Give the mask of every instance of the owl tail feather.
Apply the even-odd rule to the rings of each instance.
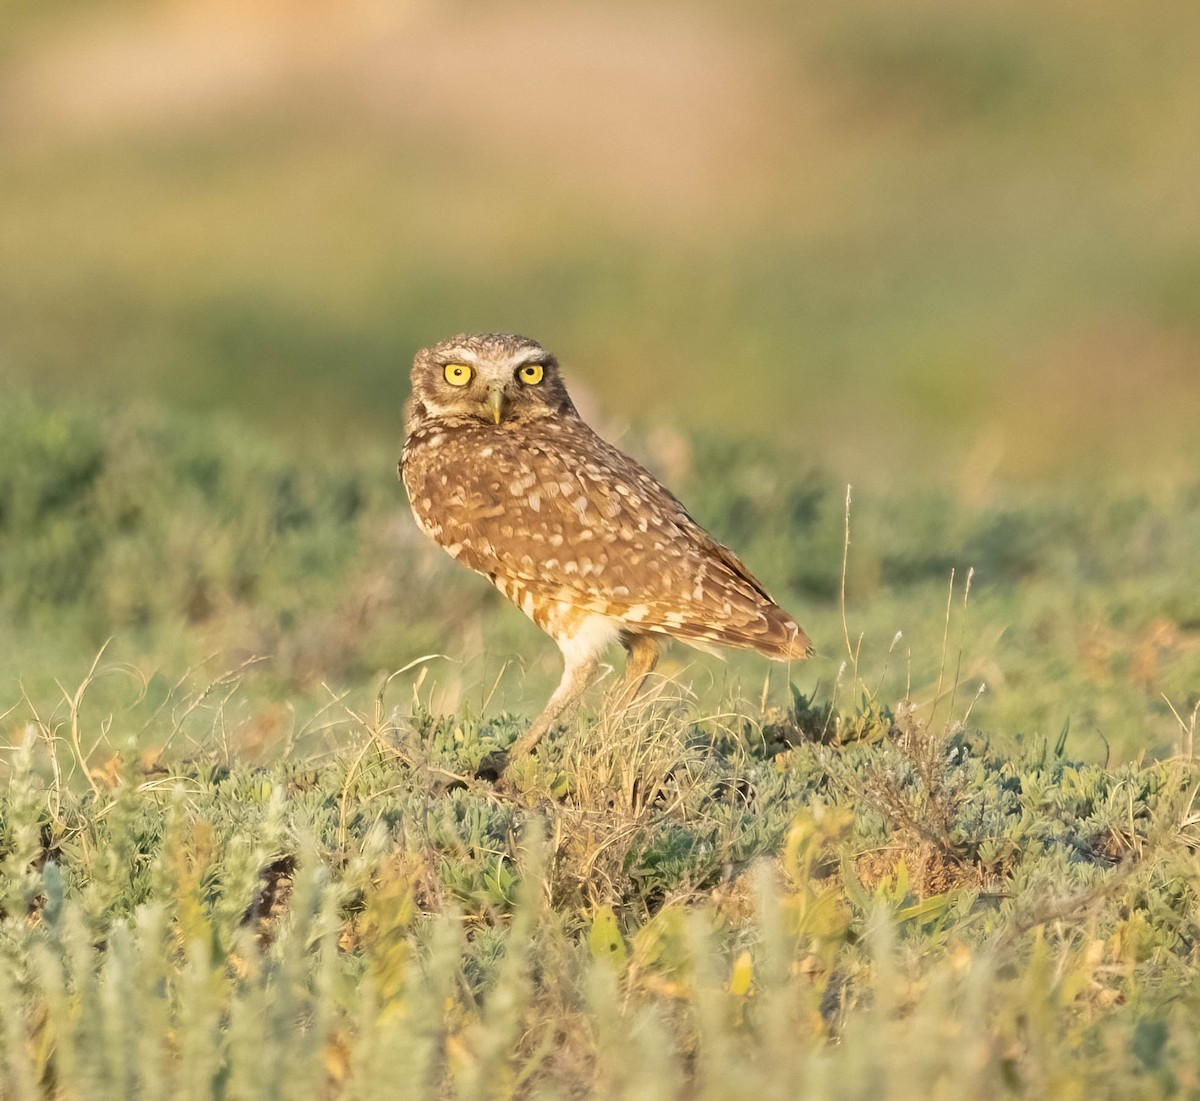
[[[812,656],[816,650],[808,636],[798,624],[778,608],[775,615],[768,614],[766,630],[756,630],[728,625],[705,625],[687,624],[673,625],[664,631],[705,651],[712,645],[754,650],[769,659],[783,662],[804,660]]]
[[[803,629],[790,618],[786,618],[782,623],[780,632],[772,631],[770,636],[765,638],[761,637],[752,645],[763,655],[778,661],[795,661],[804,660],[812,656],[815,651],[814,645]]]

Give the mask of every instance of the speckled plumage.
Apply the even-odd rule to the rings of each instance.
[[[400,472],[419,526],[455,559],[483,575],[557,641],[567,663],[562,685],[517,750],[528,749],[583,688],[602,649],[620,639],[630,652],[629,672],[639,683],[658,657],[654,636],[671,636],[702,647],[717,645],[751,648],[775,660],[799,660],[812,654],[812,645],[798,624],[776,604],[733,553],[713,539],[643,467],[595,434],[577,413],[563,385],[556,360],[534,341],[508,333],[457,336],[417,353]],[[443,375],[448,364],[466,364],[472,373],[469,385],[452,387]],[[536,385],[522,384],[517,373],[534,363],[545,372]]]

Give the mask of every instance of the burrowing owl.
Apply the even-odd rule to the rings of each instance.
[[[777,661],[810,657],[813,645],[795,620],[777,606],[740,560],[696,523],[680,502],[637,463],[598,436],[579,416],[564,386],[556,359],[535,341],[514,334],[458,335],[419,352],[415,357],[400,472],[419,526],[456,560],[484,575],[557,643],[566,662],[562,680],[539,716],[510,752],[515,757],[529,750],[585,688],[604,648],[619,640],[628,652],[624,692],[630,700],[657,661],[662,635],[705,647],[712,644],[753,649]]]

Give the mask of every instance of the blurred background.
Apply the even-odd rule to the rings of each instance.
[[[0,710],[21,696],[59,714],[107,639],[104,669],[130,671],[142,707],[160,708],[184,670],[255,669],[233,729],[262,730],[265,745],[342,691],[371,695],[387,673],[434,653],[421,701],[440,712],[533,714],[561,673],[555,647],[498,596],[416,533],[394,474],[412,355],[418,347],[464,329],[516,329],[558,352],[585,415],[675,487],[700,521],[733,545],[818,642],[819,656],[792,674],[798,692],[855,706],[861,693],[931,702],[1013,737],[1073,738],[1070,751],[1100,760],[1193,745],[1200,698],[1200,9],[1193,1],[845,0],[669,0],[478,3],[335,0],[1,0],[0,15],[0,682]],[[708,708],[788,704],[785,672],[743,654],[724,664],[676,646],[661,668]],[[131,685],[108,675],[88,695],[123,716]],[[846,484],[855,485],[852,543],[843,575]]]
[[[324,447],[395,440],[413,350],[457,330],[523,330],[555,350],[599,417],[738,434],[758,430],[846,482],[942,477],[974,494],[991,479],[1035,480],[1097,473],[1157,480],[1196,468],[1200,384],[1200,7],[1188,0],[995,2],[862,0],[826,5],[740,0],[480,4],[383,0],[5,0],[0,18],[0,372],[39,389],[236,410],[240,418]]]

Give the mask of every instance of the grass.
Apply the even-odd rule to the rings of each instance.
[[[312,1097],[695,1096],[923,1097],[929,1095],[1162,1097],[1197,1083],[1195,1035],[1197,772],[1191,759],[1107,769],[1071,762],[1058,748],[1001,756],[981,736],[927,727],[914,711],[819,712],[802,701],[770,726],[693,715],[664,699],[631,718],[580,720],[519,771],[506,794],[468,776],[481,753],[516,736],[517,723],[339,703],[317,724],[283,731],[264,757],[260,730],[236,719],[243,688],[227,678],[214,687],[187,685],[160,711],[159,732],[185,715],[191,734],[160,755],[138,751],[142,733],[84,724],[77,754],[66,714],[28,722],[7,768],[3,836],[3,1094],[13,1097]]]
[[[1187,1097],[1200,1088],[1195,1028],[1197,943],[1196,684],[1195,487],[1155,494],[1004,491],[981,507],[930,490],[854,495],[847,527],[846,488],[757,444],[686,437],[625,440],[671,478],[701,518],[737,547],[817,637],[823,656],[764,685],[762,663],[681,656],[626,715],[606,707],[605,685],[499,788],[473,776],[482,759],[515,739],[557,674],[551,648],[512,611],[414,535],[386,455],[366,444],[335,460],[210,417],[10,396],[0,407],[0,569],[9,734],[0,801],[0,1095],[23,1098],[97,1098],[638,1097]]]

